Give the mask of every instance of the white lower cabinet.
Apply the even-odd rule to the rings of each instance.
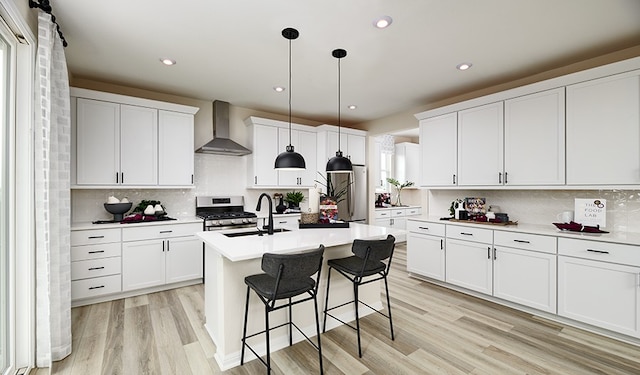
[[[444,242],[445,226],[441,224],[425,223],[421,223],[414,221],[407,221],[407,228],[408,232],[407,237],[407,269],[409,272],[432,278],[441,281],[445,281],[445,257]]]
[[[122,261],[122,285],[123,291],[127,291],[201,278],[203,269],[202,244],[193,234],[201,229],[201,224],[194,223],[190,224],[177,224],[159,225],[147,227],[123,228]]]
[[[447,237],[446,244],[446,258],[445,281],[458,286],[486,294],[492,294],[492,277],[491,244],[481,243],[451,239]]]
[[[558,315],[631,336],[640,337],[640,249],[636,246],[613,244],[592,241],[564,239],[560,238],[559,243],[558,274]],[[617,264],[622,261],[627,264]]]
[[[92,230],[72,231],[71,236],[71,252],[70,256],[71,264],[71,300],[78,300],[121,292],[121,236],[120,229],[96,229]]]
[[[496,231],[494,235],[493,270],[493,296],[551,313],[556,313],[556,237]]]
[[[414,216],[419,216],[421,212],[421,207],[415,206],[417,207],[382,209],[377,209],[375,212],[375,218],[374,225],[388,228],[405,230],[407,227],[407,217]],[[403,242],[407,240],[406,235],[398,235],[396,239],[397,242]]]

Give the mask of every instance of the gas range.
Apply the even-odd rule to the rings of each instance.
[[[226,229],[231,228],[254,227],[257,222],[257,214],[244,211],[244,196],[200,196],[196,198],[196,216],[203,219],[203,228],[205,231]]]

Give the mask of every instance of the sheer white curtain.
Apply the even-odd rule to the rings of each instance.
[[[35,160],[36,277],[36,362],[38,367],[50,367],[52,361],[60,360],[71,353],[70,262],[70,151],[71,139],[69,86],[66,62],[62,43],[50,15],[39,9],[38,26],[38,41],[35,88],[36,97],[35,110],[35,140],[34,144]]]

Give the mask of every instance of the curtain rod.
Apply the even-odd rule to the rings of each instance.
[[[68,44],[64,37],[59,25],[56,21],[56,18],[52,12],[52,8],[48,0],[41,0],[38,2],[33,0],[29,0],[29,4],[30,8],[38,8],[51,15],[51,20],[56,26],[57,31],[60,37],[63,44],[63,47],[67,47]]]

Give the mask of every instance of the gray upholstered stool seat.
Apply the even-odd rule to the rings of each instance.
[[[395,237],[389,234],[385,240],[354,240],[352,247],[353,256],[331,260],[327,262],[329,269],[328,273],[323,324],[323,332],[326,332],[326,320],[328,315],[357,331],[358,355],[362,358],[359,317],[359,304],[363,304],[389,319],[391,335],[391,339],[394,340],[394,335],[387,278],[389,271],[395,245]],[[358,286],[384,279],[387,303],[387,315],[360,301],[358,295]],[[330,279],[332,268],[352,282],[354,295],[354,299],[332,307],[328,307],[329,301]],[[356,327],[345,322],[329,312],[333,310],[349,304],[354,303]]]
[[[270,343],[269,334],[271,330],[285,326],[289,328],[289,344],[293,345],[292,332],[294,327],[318,350],[320,373],[323,374],[323,368],[317,295],[324,250],[324,246],[320,245],[318,249],[292,254],[279,254],[265,253],[262,258],[261,268],[265,272],[245,277],[245,283],[247,287],[242,341],[241,360],[241,365],[244,364],[245,347],[249,349],[267,368],[267,374],[271,372],[270,349]],[[292,306],[310,300],[314,302],[315,319],[317,336],[317,344],[310,340],[304,332],[292,321]],[[247,326],[249,307],[250,290],[253,290],[265,307],[265,330],[247,335]],[[266,340],[266,361],[261,358],[245,340],[261,334],[265,334]],[[288,321],[275,327],[270,327],[269,320],[269,313],[284,308],[288,308]],[[302,296],[293,300],[292,297]],[[283,299],[287,302],[277,302]]]

